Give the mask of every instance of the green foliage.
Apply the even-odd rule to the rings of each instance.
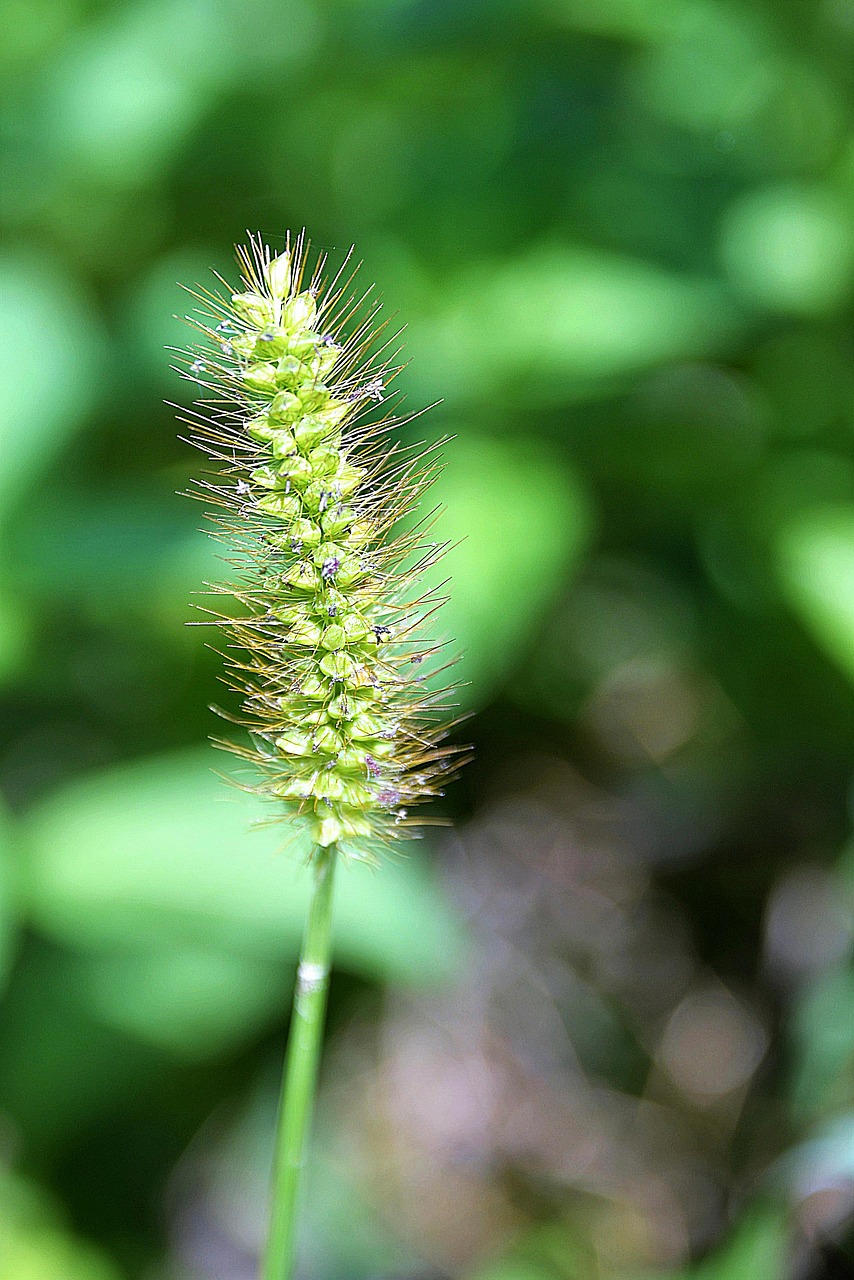
[[[783,530],[779,540],[778,555],[779,572],[783,588],[793,606],[801,615],[819,643],[850,677],[854,679],[854,508],[808,509],[800,514]]]
[[[797,1051],[797,1067],[792,1084],[792,1106],[799,1120],[813,1121],[849,1104],[854,1088],[854,973],[846,969],[836,969],[825,974],[805,992],[797,1010],[793,1030]]]
[[[232,577],[182,492],[199,465],[162,400],[191,401],[164,348],[184,345],[185,284],[232,277],[230,246],[254,227],[278,250],[290,225],[339,262],[353,241],[390,314],[406,322],[406,409],[444,402],[397,432],[403,447],[449,435],[434,538],[453,544],[429,581],[452,597],[435,628],[461,650],[458,742],[475,741],[478,763],[436,810],[458,826],[382,869],[341,875],[324,1100],[329,1152],[306,1242],[306,1268],[335,1277],[391,1271],[476,1276],[765,1280],[794,1240],[845,1239],[841,1188],[851,1171],[852,1039],[850,791],[854,753],[854,159],[850,5],[739,0],[372,0],[4,0],[1,6],[0,505],[0,1178],[10,1163],[30,1178],[1,1188],[10,1280],[98,1280],[199,1270],[179,1224],[189,1220],[243,1258],[257,1240],[243,1187],[267,1185],[262,1143],[229,1185],[216,1180],[222,1114],[261,1094],[269,1132],[268,1070],[280,1054],[308,885],[304,845],[281,828],[248,829],[262,809],[214,775],[209,703],[239,714],[197,610],[200,586]],[[709,1101],[679,1085],[712,1074],[729,1025],[769,1050],[740,1088]],[[352,1248],[342,1187],[355,1183],[373,1225]]]
[[[461,400],[498,398],[514,407],[534,402],[548,405],[604,392],[615,378],[631,376],[665,361],[713,355],[741,324],[740,312],[715,280],[682,277],[627,257],[544,246],[507,264],[481,262],[465,271],[442,308],[437,333],[428,331],[427,344],[451,389]]]
[[[697,1266],[686,1271],[643,1276],[643,1280],[756,1280],[760,1276],[769,1280],[785,1280],[788,1270],[789,1250],[789,1232],[784,1217],[780,1211],[766,1210],[754,1211],[737,1227],[728,1243]]]
[[[778,1212],[763,1212],[747,1217],[734,1234],[733,1238],[723,1250],[696,1269],[697,1280],[752,1280],[752,1277],[767,1276],[769,1280],[783,1280],[787,1272],[790,1257],[788,1228],[783,1215]]]
[[[17,903],[15,889],[15,879],[17,872],[14,824],[4,810],[0,810],[0,989],[4,985],[13,959],[15,938],[17,926]]]
[[[499,439],[469,435],[453,442],[445,468],[432,493],[443,508],[435,532],[450,548],[432,575],[437,584],[449,577],[450,596],[440,618],[462,655],[455,672],[464,683],[458,695],[465,706],[482,706],[499,685],[503,674],[523,657],[526,639],[557,598],[576,567],[590,536],[590,506],[571,470],[556,465],[545,450],[533,455]]]
[[[98,381],[104,374],[98,331],[91,307],[61,265],[38,258],[4,256],[0,263],[0,374],[4,390],[0,419],[0,440],[4,461],[0,483],[0,518],[4,517],[42,468],[55,465],[69,433],[83,422],[98,392]],[[49,394],[45,394],[47,381],[51,382]]]
[[[0,1275],[3,1280],[120,1280],[120,1273],[101,1252],[80,1241],[68,1232],[54,1206],[33,1188],[19,1181],[4,1177],[0,1182]]]
[[[296,954],[310,888],[310,875],[301,862],[309,849],[277,823],[251,831],[252,822],[269,818],[265,806],[226,785],[213,771],[209,750],[168,756],[106,772],[58,792],[31,813],[25,828],[26,858],[22,892],[30,920],[45,934],[86,952],[110,953],[139,948],[129,959],[128,982],[136,993],[140,1019],[149,1019],[144,965],[174,963],[176,971],[164,991],[164,1005],[175,1007],[186,979],[185,1003],[192,1003],[195,973],[200,1000],[212,984],[234,989],[231,1006],[241,1016],[240,981],[268,986],[270,970],[262,965]],[[336,905],[339,962],[369,976],[395,975],[408,980],[435,980],[452,972],[461,955],[460,935],[421,862],[414,856],[391,864],[383,876],[357,870],[342,880]],[[205,952],[226,960],[229,952],[258,962],[258,968],[204,969]],[[95,974],[94,1001],[107,1004],[117,976],[106,967]],[[182,947],[192,962],[182,979]],[[275,998],[286,1008],[287,993],[279,990]],[[214,1021],[223,1015],[209,1005],[209,1015]],[[149,955],[152,944],[165,949],[162,954]]]
[[[593,1279],[599,1274],[599,1269],[591,1253],[570,1229],[555,1227],[541,1227],[530,1232],[505,1256],[475,1272],[472,1280],[569,1280]]]

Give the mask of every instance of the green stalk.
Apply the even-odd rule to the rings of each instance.
[[[316,875],[298,968],[292,1017],[277,1128],[273,1175],[270,1231],[263,1265],[263,1280],[291,1280],[295,1262],[296,1220],[301,1176],[305,1160],[314,1102],[329,980],[331,943],[332,895],[336,849],[334,845],[316,851]]]

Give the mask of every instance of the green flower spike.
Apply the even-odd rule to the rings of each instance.
[[[437,795],[458,756],[442,745],[449,691],[426,686],[426,671],[436,672],[438,647],[423,637],[423,624],[441,600],[418,585],[422,574],[440,557],[443,547],[424,540],[430,518],[414,531],[410,518],[438,470],[434,449],[407,450],[390,441],[390,433],[406,419],[376,412],[395,373],[377,306],[355,295],[345,266],[326,284],[322,257],[305,285],[306,247],[302,235],[275,258],[259,237],[238,252],[242,288],[236,293],[193,292],[204,311],[189,321],[203,334],[204,344],[188,354],[186,374],[213,393],[194,407],[192,441],[222,465],[217,478],[199,482],[198,491],[214,507],[218,535],[237,548],[241,580],[223,590],[242,605],[241,617],[215,615],[229,636],[226,660],[230,684],[240,692],[254,747],[220,743],[255,765],[260,780],[252,788],[280,804],[280,812],[305,824],[315,847],[339,846],[345,855],[371,860],[377,843],[413,830],[412,807]]]
[[[355,294],[345,266],[326,284],[322,257],[306,287],[303,236],[275,258],[259,237],[237,251],[243,286],[236,294],[199,291],[202,312],[191,320],[204,339],[187,357],[187,374],[211,392],[191,412],[192,441],[218,462],[216,475],[198,482],[197,491],[214,509],[215,533],[227,541],[240,576],[235,585],[216,589],[237,600],[240,614],[210,612],[228,636],[225,658],[229,682],[241,695],[252,747],[221,743],[255,766],[252,788],[277,803],[278,813],[308,827],[315,879],[298,971],[274,1161],[270,1229],[263,1265],[263,1280],[290,1280],[293,1274],[297,1200],[314,1097],[330,965],[332,890],[337,853],[371,861],[377,844],[412,829],[411,807],[434,796],[460,760],[458,750],[443,745],[450,692],[425,678],[442,670],[441,647],[424,637],[424,626],[442,600],[421,581],[444,548],[426,540],[435,512],[416,523],[414,514],[438,470],[434,448],[405,449],[390,436],[405,420],[378,408],[396,371],[376,305]]]

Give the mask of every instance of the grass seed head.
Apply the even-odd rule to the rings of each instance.
[[[376,845],[418,827],[412,809],[437,795],[459,760],[458,750],[444,745],[452,688],[438,689],[443,649],[428,638],[427,625],[442,599],[422,581],[443,550],[427,538],[431,520],[414,517],[439,469],[434,448],[403,448],[394,435],[404,419],[382,408],[399,365],[378,305],[356,291],[348,262],[329,280],[323,256],[307,278],[307,247],[301,234],[275,256],[259,236],[237,250],[241,287],[194,291],[200,309],[189,320],[201,338],[184,356],[183,373],[206,389],[188,417],[192,442],[217,462],[217,472],[198,481],[194,492],[208,503],[215,535],[228,543],[236,581],[213,591],[237,600],[238,612],[211,610],[211,621],[224,631],[227,683],[242,696],[242,724],[250,731],[249,744],[219,743],[254,765],[252,788],[277,804],[279,813],[306,825],[314,846],[338,845],[348,855],[371,860]]]

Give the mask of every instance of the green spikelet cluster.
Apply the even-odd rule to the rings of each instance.
[[[373,845],[412,825],[411,807],[438,794],[456,756],[453,749],[438,745],[447,732],[448,691],[425,685],[426,671],[436,672],[438,648],[422,636],[423,623],[442,600],[418,585],[444,548],[425,540],[431,518],[413,527],[412,514],[437,472],[433,449],[405,450],[388,435],[404,420],[379,408],[395,371],[376,306],[354,293],[344,267],[327,283],[323,257],[305,282],[306,250],[302,235],[275,257],[259,237],[237,251],[242,280],[239,292],[193,291],[202,308],[190,321],[204,338],[187,356],[186,374],[208,389],[189,417],[193,442],[219,462],[217,474],[198,482],[197,493],[209,500],[217,534],[229,542],[240,578],[222,590],[241,603],[240,617],[214,612],[214,620],[229,636],[225,657],[229,681],[242,695],[245,725],[251,732],[251,747],[221,743],[258,767],[254,787],[307,825],[314,844],[369,859]]]

